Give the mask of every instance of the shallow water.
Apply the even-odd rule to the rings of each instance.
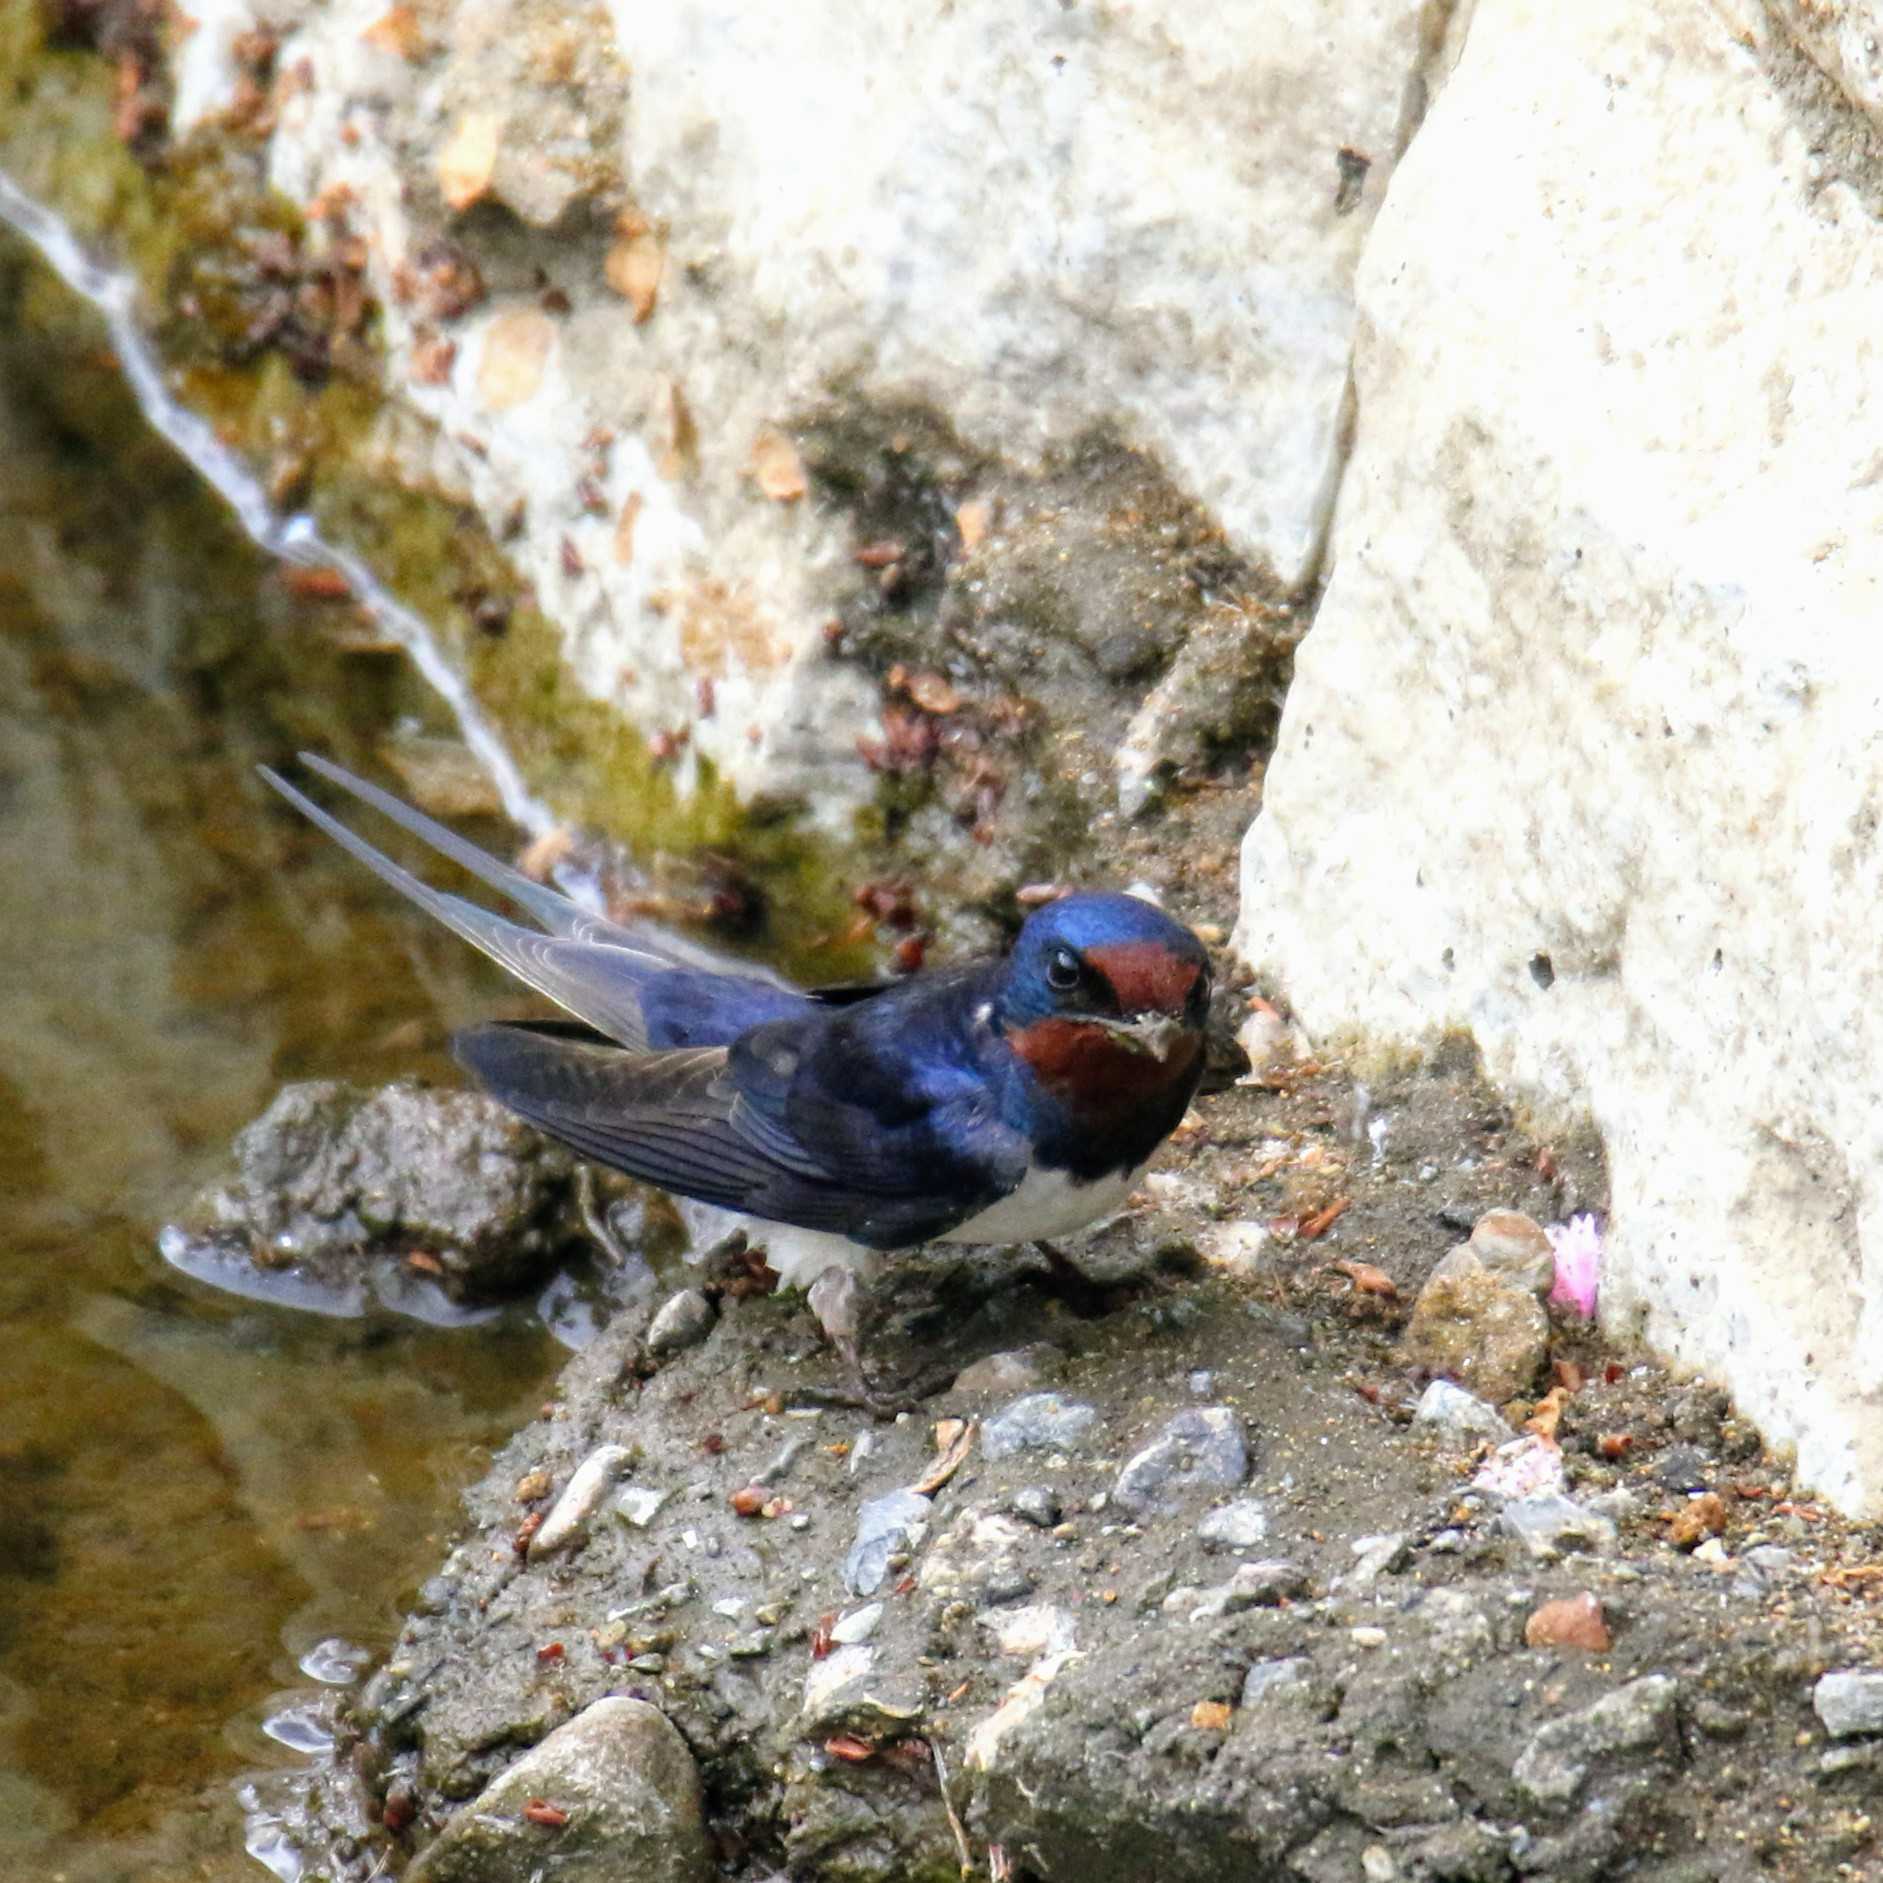
[[[11,339],[0,339],[0,1285],[0,1875],[95,1880],[263,1876],[242,1850],[240,1779],[304,1766],[319,1687],[301,1662],[324,1641],[381,1650],[453,1524],[456,1490],[539,1401],[561,1351],[525,1311],[466,1332],[388,1316],[343,1322],[227,1298],[165,1268],[154,1235],[284,1078],[441,1071],[444,1032],[502,997],[496,971],[380,896],[372,882],[266,797],[251,769],[308,742],[356,758],[361,738],[403,714],[439,718],[402,663],[325,648],[322,628],[165,449],[143,436],[109,368],[56,378]],[[24,273],[0,234],[0,336]]]

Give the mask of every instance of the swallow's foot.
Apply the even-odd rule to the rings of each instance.
[[[866,1291],[854,1269],[835,1264],[821,1272],[809,1289],[809,1302],[830,1343],[842,1361],[849,1381],[844,1387],[802,1387],[789,1396],[797,1404],[860,1410],[885,1420],[919,1409],[923,1400],[944,1389],[953,1379],[953,1369],[920,1375],[895,1387],[880,1387],[871,1382],[860,1358],[863,1335],[872,1317]]]
[[[1045,1292],[1064,1303],[1075,1314],[1083,1319],[1094,1319],[1110,1311],[1117,1304],[1117,1291],[1090,1279],[1073,1261],[1054,1245],[1043,1240],[1035,1240],[1033,1246],[1047,1263],[1047,1275],[1029,1278]]]

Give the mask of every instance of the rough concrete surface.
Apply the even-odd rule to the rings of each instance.
[[[1883,281],[1860,118],[1845,108],[1843,143],[1825,141],[1824,99],[1798,79],[1761,15],[1703,5],[1551,7],[1487,0],[1473,11],[1461,59],[1402,164],[1361,264],[1356,450],[1343,487],[1326,596],[1303,646],[1245,862],[1241,946],[1318,1039],[1365,1037],[1377,1050],[1468,1030],[1494,1078],[1546,1120],[1593,1118],[1607,1146],[1614,1188],[1603,1317],[1728,1384],[1773,1439],[1795,1445],[1805,1479],[1853,1511],[1883,1510],[1883,1197],[1876,1182],[1883,999],[1878,785],[1883,656],[1873,620],[1883,561],[1876,320]]]

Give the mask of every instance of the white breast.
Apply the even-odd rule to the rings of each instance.
[[[1016,1243],[1067,1235],[1080,1230],[1117,1211],[1148,1168],[1148,1162],[1124,1174],[1081,1183],[1064,1172],[1031,1166],[1019,1186],[1000,1200],[948,1233],[942,1240],[982,1244]]]

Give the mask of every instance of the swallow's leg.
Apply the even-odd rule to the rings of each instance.
[[[904,1412],[920,1410],[921,1402],[951,1384],[954,1367],[917,1377],[896,1388],[878,1388],[870,1380],[861,1360],[861,1342],[871,1318],[870,1304],[864,1284],[854,1268],[836,1263],[820,1272],[808,1291],[809,1304],[849,1375],[850,1385],[844,1388],[800,1387],[791,1396],[797,1403],[863,1410],[878,1418],[891,1419]]]

